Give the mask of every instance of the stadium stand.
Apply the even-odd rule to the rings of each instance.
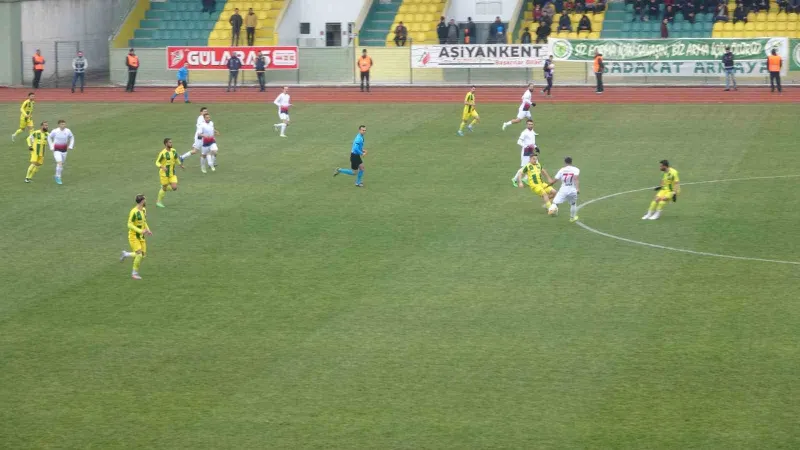
[[[169,45],[207,45],[209,36],[220,18],[221,10],[225,4],[225,0],[217,1],[217,12],[210,14],[202,12],[202,3],[198,0],[168,0],[163,2],[150,2],[150,8],[146,11],[144,19],[140,21],[139,26],[134,32],[134,37],[129,42],[129,46],[137,48],[154,48],[165,47]]]
[[[408,37],[416,44],[432,44],[438,42],[436,35],[436,26],[444,12],[445,0],[393,0],[389,2],[374,1],[372,6],[361,28],[359,36],[359,44],[367,46],[386,46],[393,43],[395,27],[402,21],[408,30]]]
[[[749,13],[747,23],[739,22],[735,24],[731,21],[725,22],[720,21],[713,24],[713,29],[712,36],[716,38],[763,37],[777,37],[800,38],[800,16],[796,13],[786,13],[782,11],[778,13],[779,8],[777,2],[772,2],[770,6],[769,12],[764,11],[756,13],[752,12]],[[728,4],[730,12],[734,10],[736,4],[732,2]]]
[[[258,26],[255,33],[255,45],[277,45],[276,23],[282,9],[287,5],[288,1],[278,0],[244,1],[228,0],[225,4],[222,12],[208,39],[208,45],[215,46],[229,46],[231,41],[231,27],[228,21],[235,8],[239,8],[241,16],[245,16],[251,7],[258,18]],[[246,43],[244,26],[241,32],[241,42]],[[219,9],[219,1],[217,4]]]
[[[570,33],[566,32],[556,32],[560,12],[557,12],[552,27],[553,31],[549,38],[576,39],[599,39],[605,26],[605,19],[608,13],[586,13],[592,22],[592,33],[579,33],[575,31]],[[535,41],[535,32],[539,25],[534,21],[533,16],[534,2],[526,2],[525,7],[521,9],[521,15],[515,35],[516,37],[515,42],[519,43],[525,27],[528,27]],[[573,13],[569,15],[573,25],[573,30],[577,30],[577,25],[581,18],[582,14]],[[612,2],[607,5],[612,5]]]
[[[663,2],[659,2],[660,15],[658,20],[643,21],[639,20],[634,21],[634,7],[632,3],[625,4],[621,3],[609,3],[609,8],[606,14],[606,18],[601,38],[608,39],[657,39],[661,37],[660,29],[664,8]],[[669,38],[709,38],[714,24],[714,13],[696,13],[694,25],[685,19],[682,14],[677,14],[669,27]]]

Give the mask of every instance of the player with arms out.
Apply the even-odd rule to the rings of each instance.
[[[465,97],[461,123],[456,135],[460,136],[464,136],[463,131],[465,127],[471,132],[473,131],[473,126],[479,122],[480,118],[476,109],[475,94],[476,87],[472,85],[472,87]],[[468,126],[467,124],[466,123],[471,120]]]
[[[182,161],[177,152],[172,146],[172,142],[170,138],[165,138],[164,141],[165,148],[160,151],[155,163],[159,170],[161,188],[158,194],[157,207],[165,207],[162,202],[168,190],[177,191],[178,179],[175,171],[177,164],[183,169]]]
[[[48,147],[48,124],[46,121],[41,123],[41,129],[31,133],[27,139],[29,149],[31,153],[30,158],[30,163],[25,179],[25,183],[30,183],[34,174],[37,172],[44,162],[44,155],[45,151]]]
[[[521,164],[519,169],[512,178],[512,183],[516,188],[518,185],[519,176],[522,170],[530,161],[531,157],[534,153],[538,155],[540,151],[536,143],[536,138],[537,134],[533,129],[534,124],[532,120],[529,119],[526,124],[526,129],[522,131],[518,139],[517,143],[521,148]],[[528,181],[524,178],[522,178],[523,182]]]
[[[550,185],[555,182],[552,178],[542,166],[539,162],[537,155],[531,155],[529,163],[524,166],[520,171],[517,178],[517,187],[522,188],[526,183],[534,194],[542,198],[544,208],[549,209],[556,194],[556,190]],[[547,179],[547,183],[544,182],[543,174]]]
[[[670,200],[676,203],[678,194],[680,194],[680,181],[678,171],[670,166],[668,160],[662,160],[660,163],[660,169],[663,173],[660,185],[653,189],[657,192],[647,212],[642,218],[642,220],[657,220],[660,216],[663,209]]]
[[[206,165],[210,168],[212,172],[216,170],[216,156],[218,151],[218,147],[216,143],[216,136],[220,134],[216,129],[209,113],[207,111],[204,115],[204,120],[202,125],[198,128],[197,133],[201,140],[201,169],[202,173],[207,173],[205,166]]]
[[[287,137],[285,133],[290,123],[289,109],[292,105],[290,100],[289,89],[288,87],[283,87],[283,91],[273,102],[278,108],[279,118],[281,122],[273,125],[274,132],[280,130],[280,137]]]
[[[511,120],[503,123],[502,129],[505,130],[509,126],[520,122],[524,119],[532,119],[530,108],[537,106],[532,100],[532,94],[535,88],[533,83],[530,83],[527,89],[524,93],[521,99],[521,104],[519,108],[517,117]]]
[[[138,272],[141,263],[146,254],[146,247],[145,236],[152,235],[146,220],[146,199],[144,195],[140,194],[135,197],[136,206],[129,212],[127,225],[128,231],[128,239],[132,252],[123,251],[120,260],[121,262],[130,257],[134,257],[132,275],[133,279],[138,280],[142,279]]]
[[[12,142],[14,142],[17,135],[22,134],[27,128],[29,135],[33,130],[34,126],[32,116],[35,103],[35,93],[30,92],[27,99],[22,102],[20,109],[19,129],[11,135]]]
[[[70,129],[66,128],[66,124],[65,120],[58,120],[58,128],[50,132],[48,139],[50,148],[53,152],[54,158],[56,162],[56,167],[55,180],[56,184],[61,185],[62,183],[61,177],[63,172],[63,168],[67,158],[67,152],[74,148],[75,139]]]
[[[579,177],[580,171],[577,167],[573,166],[571,157],[566,157],[564,161],[566,165],[559,170],[555,176],[554,183],[561,180],[561,185],[548,210],[548,214],[552,215],[556,215],[558,211],[557,205],[561,204],[565,201],[568,201],[570,205],[570,222],[575,222],[579,220],[578,215],[577,200],[579,192]]]
[[[352,144],[350,157],[351,169],[336,168],[333,174],[334,177],[341,173],[353,176],[356,169],[358,171],[355,183],[355,187],[362,187],[364,186],[362,182],[364,171],[364,166],[362,156],[366,156],[367,151],[364,147],[364,136],[366,132],[366,125],[359,125],[359,131]]]

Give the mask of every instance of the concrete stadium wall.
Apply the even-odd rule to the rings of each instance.
[[[445,14],[448,19],[453,18],[458,22],[465,22],[468,17],[472,17],[474,22],[493,22],[496,16],[500,16],[503,21],[507,22],[511,20],[517,4],[524,0],[451,0],[449,7]]]
[[[315,0],[292,0],[287,9],[283,19],[278,29],[281,44],[290,45],[297,45],[299,39],[307,40],[306,45],[325,46],[325,31],[326,23],[340,23],[343,33],[347,32],[348,23],[355,22],[366,0],[339,0],[335,1]],[[310,35],[299,35],[299,25],[302,21],[310,23]],[[347,35],[342,35],[342,45],[347,47],[348,41]]]
[[[21,23],[20,19],[21,11],[21,3],[4,1],[0,3],[0,61],[4,61],[0,66],[0,86],[18,85],[22,83],[22,64],[20,48],[21,36]]]

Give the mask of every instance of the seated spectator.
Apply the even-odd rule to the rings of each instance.
[[[715,18],[715,22],[718,21],[727,22],[729,19],[729,11],[726,3],[720,3],[717,8]]]
[[[787,12],[792,13],[800,13],[800,0],[789,0],[789,3],[787,8]]]
[[[575,4],[573,0],[567,0],[564,4],[564,10],[568,12],[568,13],[574,11],[575,7]]]
[[[735,24],[740,21],[747,23],[747,13],[742,3],[737,1],[737,6],[734,11],[734,15],[733,22]]]
[[[674,2],[674,0],[664,0],[664,7],[666,8],[667,6],[674,6]],[[673,7],[673,11],[674,10],[676,9]]]
[[[216,5],[216,1],[214,0],[202,0],[202,5],[203,7],[202,12],[207,12],[212,15],[215,11]]]
[[[395,29],[394,34],[395,34],[394,41],[397,46],[405,46],[407,38],[407,29],[404,25],[402,20]]]
[[[661,26],[661,38],[665,39],[669,37],[668,25],[668,21],[665,17],[662,21]],[[671,9],[671,5],[669,8]]]
[[[584,11],[586,12],[590,11],[594,11],[595,7],[595,0],[584,0],[585,2],[585,7]]]
[[[533,12],[533,17],[534,21],[538,22],[542,19],[543,12],[540,6],[536,5]]]
[[[526,44],[530,44],[532,41],[530,32],[528,27],[525,27],[521,38],[521,43]]]
[[[682,10],[683,16],[685,20],[693,24],[695,23],[695,13],[696,11],[695,6],[692,0],[687,0],[685,4],[683,5]]]
[[[575,5],[575,9],[576,13],[580,14],[584,13],[585,9],[585,0],[576,0]]]
[[[604,12],[606,9],[607,0],[596,0],[594,12],[595,14]]]
[[[555,12],[558,13],[563,12],[564,8],[563,3],[565,2],[562,0],[554,0],[554,2]]]
[[[762,11],[766,11],[768,12],[770,8],[770,4],[769,0],[755,0],[754,4],[753,5],[753,11],[757,13]]]
[[[547,39],[551,33],[551,27],[545,21],[541,21],[536,31],[537,38],[536,39],[536,43],[547,43]]]
[[[563,31],[572,32],[572,26],[570,17],[565,13],[567,12],[563,12],[559,20],[558,31]]]
[[[779,14],[782,10],[785,13],[787,13],[788,5],[788,0],[777,0],[778,7],[779,7],[778,12]]]
[[[544,14],[549,15],[551,18],[555,16],[556,10],[554,3],[551,1],[549,1],[544,5],[543,10]]]
[[[590,33],[592,30],[592,25],[590,19],[584,14],[579,21],[578,28],[578,34],[580,34],[583,30],[583,32]]]
[[[667,6],[664,12],[664,14],[663,19],[667,21],[669,23],[673,23],[674,21],[675,13],[672,6]]]
[[[659,6],[656,0],[650,0],[647,7],[647,15],[644,20],[657,20],[660,14]]]
[[[644,21],[644,13],[646,5],[644,0],[634,0],[633,7],[634,5],[634,14],[633,21],[636,21],[637,17],[642,21]]]

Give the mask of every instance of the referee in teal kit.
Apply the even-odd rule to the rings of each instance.
[[[351,175],[356,175],[355,187],[364,187],[362,182],[364,171],[364,166],[362,156],[366,156],[367,152],[364,148],[364,135],[366,131],[366,125],[359,125],[359,131],[354,140],[352,146],[350,158],[351,165],[351,169],[336,168],[333,175],[334,177],[340,173]],[[357,169],[357,174],[353,172]]]

